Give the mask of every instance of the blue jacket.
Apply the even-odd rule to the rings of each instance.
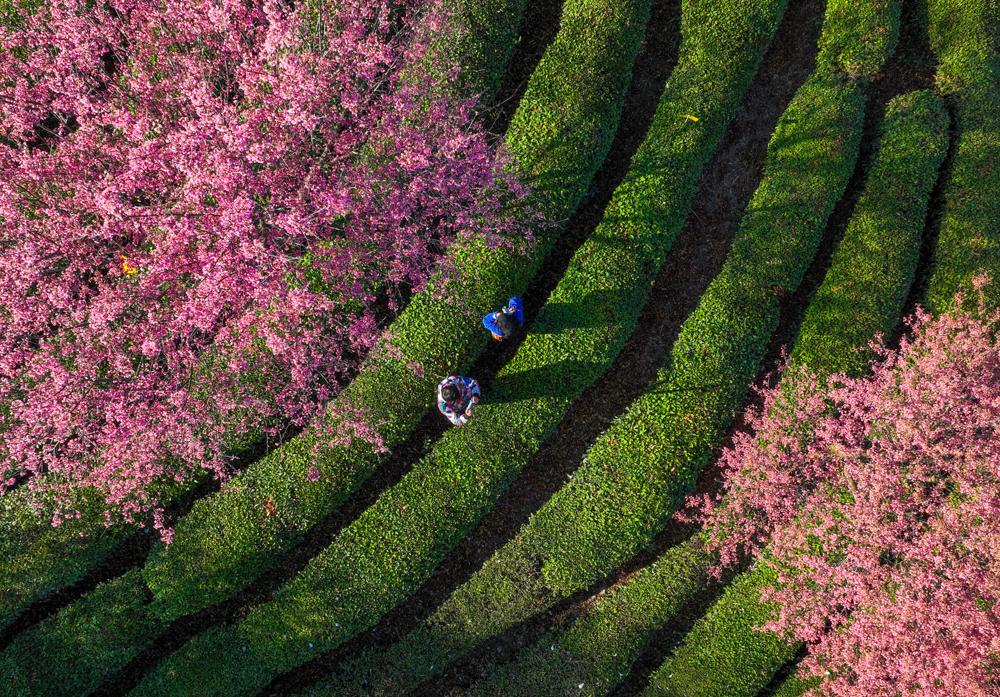
[[[480,387],[475,379],[463,376],[451,376],[439,382],[437,393],[437,402],[439,411],[455,425],[463,425],[469,420],[465,413],[473,396],[479,397],[480,393]],[[457,385],[459,389],[459,398],[451,402],[446,402],[441,395],[442,388],[449,383]]]
[[[520,296],[515,296],[509,299],[505,309],[512,315],[518,328],[524,327],[524,319],[523,304]],[[494,334],[498,335],[505,338],[506,334],[502,331],[497,323],[497,317],[501,311],[495,311],[484,316],[482,322],[485,328]]]

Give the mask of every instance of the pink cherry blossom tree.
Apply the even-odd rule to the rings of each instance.
[[[11,9],[0,33],[0,402],[0,492],[21,482],[64,499],[78,487],[97,487],[114,513],[135,519],[156,507],[159,488],[202,469],[225,475],[227,445],[264,426],[306,422],[340,388],[408,294],[420,288],[444,248],[462,234],[484,235],[501,244],[525,235],[513,211],[525,191],[506,173],[504,154],[473,118],[475,101],[455,97],[456,66],[435,65],[427,45],[450,20],[435,0],[101,0],[52,0]]]
[[[756,552],[778,572],[776,584],[763,590],[763,600],[775,603],[776,615],[766,628],[807,643],[806,669],[826,678],[812,694],[839,696],[948,695],[967,697],[999,694],[1000,678],[1000,346],[996,335],[1000,316],[981,305],[978,311],[957,310],[934,319],[918,311],[898,349],[882,348],[870,374],[860,377],[837,375],[822,383],[801,368],[779,386],[764,390],[764,407],[750,415],[750,430],[739,434],[724,455],[725,492],[700,503],[720,569]]]

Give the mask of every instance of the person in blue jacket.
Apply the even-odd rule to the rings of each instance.
[[[524,321],[523,303],[520,297],[516,296],[509,299],[506,306],[497,311],[489,313],[483,317],[482,323],[486,329],[490,331],[494,340],[501,341],[509,337],[516,331],[523,327]]]
[[[472,414],[474,406],[478,403],[480,396],[480,387],[475,379],[464,376],[453,375],[446,378],[439,383],[437,391],[438,409],[454,426],[461,426],[467,423]]]

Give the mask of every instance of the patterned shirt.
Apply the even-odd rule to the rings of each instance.
[[[468,420],[466,413],[472,398],[480,396],[480,387],[475,379],[463,376],[450,376],[440,382],[437,391],[438,410],[454,425],[464,425]],[[459,395],[456,400],[449,402],[442,398],[442,389],[449,384],[453,384],[458,387]]]

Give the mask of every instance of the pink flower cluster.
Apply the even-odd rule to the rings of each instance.
[[[67,499],[77,487],[97,487],[115,514],[133,518],[156,506],[162,488],[201,469],[224,475],[227,443],[268,424],[305,422],[337,391],[409,292],[419,288],[444,248],[460,234],[485,234],[498,242],[524,236],[509,207],[525,193],[505,172],[503,154],[473,118],[474,101],[454,97],[455,66],[437,65],[426,49],[449,18],[432,0],[341,0],[325,3],[272,0],[53,0],[19,11],[0,31],[0,415],[0,491],[21,482]]]
[[[995,696],[1000,679],[1000,342],[996,336],[1000,316],[981,307],[973,312],[958,311],[935,318],[918,312],[898,350],[883,349],[871,373],[863,377],[832,376],[826,387],[803,371],[766,392],[765,410],[752,415],[752,433],[741,433],[724,456],[727,492],[704,506],[711,542],[725,566],[747,553],[764,551],[763,562],[778,570],[777,582],[763,594],[778,609],[768,628],[806,642],[809,652],[804,667],[826,678],[814,694],[859,697],[912,695]]]

